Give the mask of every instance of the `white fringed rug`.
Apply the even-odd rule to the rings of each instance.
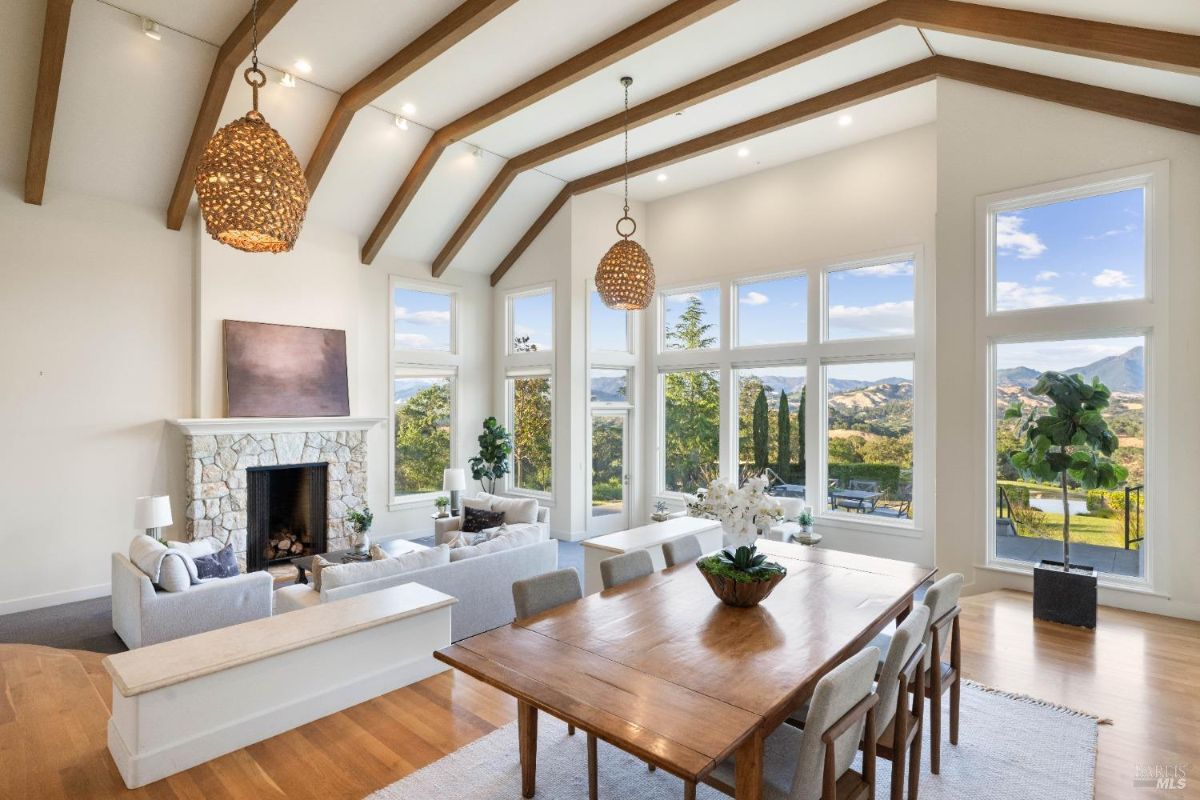
[[[923,731],[924,740],[920,795],[923,800],[1020,800],[1052,794],[1056,800],[1091,800],[1093,793],[1098,718],[1026,697],[1012,695],[963,682],[960,745],[952,746],[943,739],[941,775],[929,774],[928,733]],[[370,796],[369,800],[516,800],[521,797],[515,721]],[[567,737],[565,724],[540,713],[539,724],[536,797],[540,800],[576,800],[587,797],[585,736]],[[661,771],[649,772],[642,762],[601,742],[599,746],[600,797],[604,799],[679,800],[682,796],[682,781]],[[890,761],[877,761],[877,798],[889,797]],[[726,796],[708,787],[700,786],[696,797],[711,800]],[[943,704],[943,736],[948,736],[948,712]]]

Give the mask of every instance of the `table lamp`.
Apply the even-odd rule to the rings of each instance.
[[[460,492],[466,489],[466,483],[465,470],[460,468],[450,468],[444,470],[443,483],[443,491],[450,492],[451,514],[456,517],[460,515]]]
[[[160,496],[148,496],[138,497],[135,502],[134,520],[133,524],[135,528],[145,530],[145,534],[155,539],[161,539],[161,529],[173,523],[169,495]]]

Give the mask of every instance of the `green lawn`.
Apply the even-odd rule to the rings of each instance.
[[[1071,516],[1071,542],[1120,548],[1124,548],[1124,522],[1120,517],[1108,518],[1085,514]],[[1021,536],[1058,541],[1062,540],[1063,513],[1042,512],[1037,518],[1038,522],[1035,526],[1017,521]],[[1022,486],[1045,495],[1054,495],[1055,488],[1036,483],[1017,481],[999,481],[1002,486]],[[1086,492],[1069,492],[1069,497],[1074,500],[1086,499]]]

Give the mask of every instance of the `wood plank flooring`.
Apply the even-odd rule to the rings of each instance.
[[[132,792],[125,789],[107,751],[105,738],[112,689],[98,654],[25,645],[0,645],[0,798],[312,798],[356,800],[516,719],[513,701],[462,674],[444,673]],[[1200,624],[1103,608],[1095,634],[1032,621],[1028,594],[999,592],[964,599],[962,620],[964,671],[967,678],[1004,690],[1021,692],[1114,720],[1100,729],[1096,798],[1103,800],[1200,797]],[[1188,790],[1165,791],[1133,788],[1136,765],[1192,764]],[[970,736],[970,719],[963,719],[963,736]]]

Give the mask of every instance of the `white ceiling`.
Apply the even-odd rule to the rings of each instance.
[[[249,0],[75,0],[49,171],[47,200],[64,187],[140,205],[162,215],[219,45],[249,10]],[[313,198],[308,217],[366,238],[435,127],[442,126],[667,4],[668,0],[521,0],[356,116]],[[385,254],[430,262],[507,158],[620,110],[620,75],[632,74],[631,104],[642,102],[870,5],[873,0],[741,0],[469,137],[444,154],[385,244]],[[268,66],[289,70],[298,57],[310,61],[314,71],[293,90],[281,87],[274,69],[260,102],[263,112],[306,164],[338,95],[462,1],[300,0],[261,44],[260,59]],[[917,30],[898,27],[631,131],[630,152],[634,158],[930,55]],[[630,184],[634,198],[649,201],[929,122],[937,115],[932,83],[850,108],[855,123],[844,128],[829,116],[744,142],[752,155],[739,159],[737,145],[669,167],[665,183],[644,175]],[[623,144],[618,135],[519,176],[454,260],[454,268],[490,272],[567,181],[619,163]],[[1200,105],[1200,78],[935,32],[925,32],[936,52]],[[22,177],[41,35],[41,2],[0,2],[0,157],[5,181]],[[1200,34],[1197,0],[995,0],[993,4]],[[239,72],[222,113],[222,125],[245,112],[251,100]],[[167,29],[157,43],[140,34],[139,14],[157,20]],[[416,105],[408,131],[396,129],[392,118],[406,101]]]

